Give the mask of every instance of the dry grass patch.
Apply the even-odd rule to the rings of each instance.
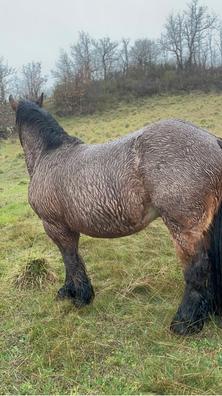
[[[56,282],[58,278],[57,277],[50,267],[50,266],[46,259],[42,258],[33,259],[28,262],[25,267],[20,269],[20,271],[13,275],[12,280],[13,284],[17,287],[21,289],[34,288],[38,288],[40,289],[48,284],[51,284]]]

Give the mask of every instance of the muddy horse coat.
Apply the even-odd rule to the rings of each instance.
[[[49,113],[41,108],[43,96],[36,103],[25,101],[16,102],[10,95],[11,106],[16,112],[16,120],[30,178],[29,193],[30,205],[42,220],[46,232],[59,248],[63,257],[66,271],[65,283],[58,293],[61,298],[68,297],[78,306],[90,303],[95,295],[83,261],[78,252],[78,241],[81,233],[95,237],[106,238],[120,237],[132,234],[141,230],[157,217],[161,217],[171,233],[175,246],[183,264],[185,283],[185,290],[182,302],[171,324],[171,329],[179,334],[185,334],[200,331],[209,314],[214,312],[221,313],[221,295],[220,238],[222,183],[222,152],[220,139],[193,124],[179,120],[169,120],[155,123],[118,140],[102,144],[85,144],[78,138],[69,136]]]

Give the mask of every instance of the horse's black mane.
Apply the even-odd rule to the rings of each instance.
[[[16,114],[16,123],[20,128],[23,124],[33,129],[38,131],[34,132],[38,134],[43,142],[43,143],[46,150],[50,150],[54,149],[58,147],[66,141],[69,142],[74,141],[77,143],[81,143],[80,139],[69,136],[53,117],[44,109],[40,108],[36,103],[29,101],[23,101],[23,100],[19,102]]]

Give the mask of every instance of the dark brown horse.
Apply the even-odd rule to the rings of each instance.
[[[81,233],[96,237],[110,238],[126,236],[141,230],[157,217],[161,217],[171,233],[178,253],[183,263],[185,282],[185,289],[182,302],[171,325],[171,329],[180,334],[185,334],[200,331],[206,318],[215,311],[221,313],[221,259],[220,245],[222,182],[222,153],[220,140],[206,131],[190,123],[179,120],[169,120],[155,123],[129,135],[109,143],[88,145],[77,138],[69,136],[58,124],[50,114],[41,108],[42,95],[37,104],[29,101],[16,102],[10,95],[11,106],[16,112],[16,120],[30,178],[29,193],[30,205],[42,220],[46,232],[59,248],[63,257],[66,271],[65,284],[58,292],[60,297],[69,297],[78,306],[90,303],[95,295],[83,261],[78,252],[78,241]]]

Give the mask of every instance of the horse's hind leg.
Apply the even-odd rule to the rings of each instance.
[[[196,254],[187,262],[184,269],[185,287],[183,298],[176,314],[171,324],[171,330],[181,335],[199,332],[203,327],[204,323],[212,309],[211,305],[211,296],[207,288],[210,272],[210,265],[207,253],[203,246],[200,245],[197,250]]]
[[[85,265],[81,257],[79,256],[78,251],[79,233],[74,233],[69,230],[65,227],[57,224],[52,224],[47,222],[43,222],[44,227],[46,232],[50,238],[54,241],[59,248],[61,252],[64,262],[66,274],[65,279],[65,283],[63,287],[58,291],[58,297],[63,298],[68,298],[72,299],[75,305],[79,307],[90,303],[94,297],[94,292],[89,278],[86,273]]]
[[[179,255],[182,260],[184,269],[185,287],[183,298],[176,314],[171,324],[171,330],[182,335],[198,332],[203,328],[204,323],[212,309],[212,297],[209,290],[208,285],[210,278],[210,264],[208,256],[205,238],[205,233],[195,228],[187,230],[177,225],[172,221],[168,222],[166,218],[165,221],[172,235]]]

